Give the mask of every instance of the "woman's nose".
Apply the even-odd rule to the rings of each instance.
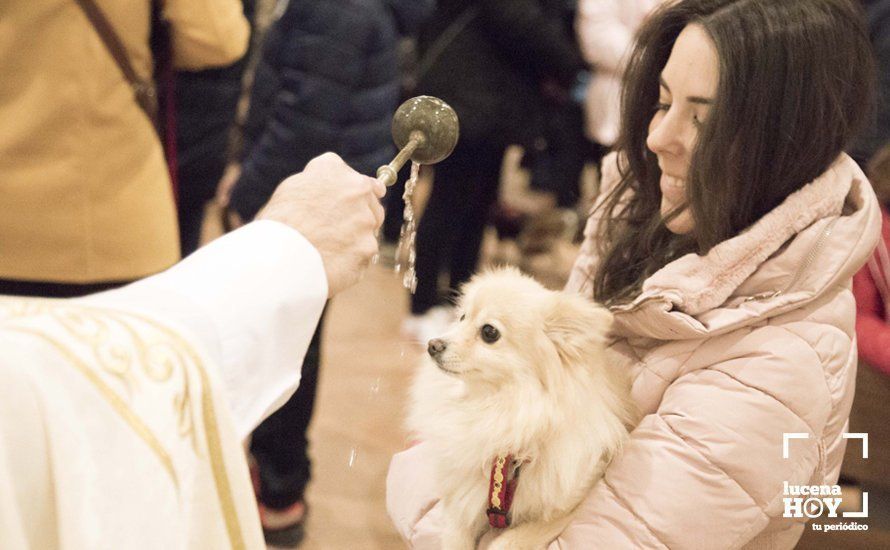
[[[655,116],[650,124],[648,137],[646,142],[649,149],[657,155],[669,154],[670,155],[681,156],[685,149],[683,139],[685,131],[670,112],[667,113],[659,112]]]

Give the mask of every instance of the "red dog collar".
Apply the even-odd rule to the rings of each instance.
[[[489,499],[489,506],[487,513],[490,526],[496,528],[507,528],[510,524],[509,513],[518,480],[520,464],[514,467],[515,462],[512,455],[499,455],[494,459],[490,476]]]

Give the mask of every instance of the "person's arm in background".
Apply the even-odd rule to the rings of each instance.
[[[853,290],[856,300],[856,330],[859,356],[864,362],[890,376],[890,325],[884,317],[884,304],[868,266],[864,266],[853,278]]]
[[[195,70],[231,64],[241,58],[246,52],[250,33],[249,24],[243,14],[243,8],[241,0],[164,0],[162,8],[162,18],[170,24],[174,68],[178,69]]]
[[[119,289],[85,298],[90,303],[127,309],[138,309],[174,321],[187,330],[220,369],[219,373],[240,437],[246,437],[255,426],[293,393],[299,381],[299,368],[327,298],[356,282],[378,249],[374,233],[383,221],[383,211],[378,200],[386,192],[379,181],[356,173],[334,154],[327,154],[310,161],[305,171],[284,181],[255,222],[214,241],[165,272]]]
[[[561,85],[568,87],[572,85],[579,72],[584,70],[586,66],[560,18],[546,12],[538,0],[480,0],[479,5],[481,19],[485,22],[486,30],[509,57],[510,61],[531,68],[541,77],[555,78]]]

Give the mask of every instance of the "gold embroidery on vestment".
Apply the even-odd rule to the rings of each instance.
[[[177,333],[149,318],[136,314],[131,315],[156,328],[187,352],[199,374],[202,386],[202,409],[204,420],[205,436],[210,458],[211,467],[231,546],[235,550],[245,550],[246,548],[228,476],[220,438],[209,378],[202,362],[192,347]]]
[[[216,489],[231,548],[235,550],[245,550],[246,548],[223,454],[217,416],[209,377],[199,356],[188,342],[174,331],[152,319],[135,313],[114,311],[83,304],[72,306],[63,300],[47,299],[16,299],[0,298],[0,305],[8,306],[7,311],[13,319],[19,320],[29,316],[47,312],[74,337],[91,344],[97,363],[107,372],[121,379],[131,370],[116,367],[125,362],[129,365],[130,352],[124,346],[112,346],[100,354],[97,346],[103,342],[103,332],[110,329],[101,317],[117,321],[132,338],[147,375],[157,381],[166,381],[173,373],[173,366],[165,362],[158,370],[158,365],[148,366],[154,353],[154,360],[171,358],[147,345],[133,328],[124,319],[129,318],[139,320],[158,331],[173,343],[167,347],[178,358],[183,374],[183,389],[174,398],[174,409],[179,420],[180,435],[191,435],[193,447],[198,455],[193,422],[187,363],[193,364],[200,378],[201,407],[204,423],[205,439]],[[5,324],[8,329],[30,334],[46,341],[61,353],[94,385],[113,408],[158,457],[170,475],[178,493],[179,484],[170,456],[145,423],[131,410],[120,396],[68,347],[39,329]],[[189,361],[178,357],[177,348],[182,350]],[[85,312],[92,313],[93,329],[89,330],[90,317]],[[69,315],[82,313],[72,319]],[[69,323],[63,321],[67,314]]]
[[[182,388],[174,397],[174,409],[177,414],[179,434],[184,437],[188,436],[197,455],[201,455],[194,426],[193,409],[191,398],[190,381],[188,374],[187,359],[181,356],[179,349],[183,349],[200,373],[202,369],[200,360],[184,340],[177,338],[172,338],[172,333],[154,322],[136,315],[131,315],[163,333],[169,338],[174,339],[179,348],[166,342],[155,342],[150,345],[146,344],[137,331],[121,319],[118,320],[128,332],[135,343],[143,364],[145,373],[151,378],[159,382],[168,381],[176,370],[182,372]]]
[[[113,409],[154,452],[171,478],[178,494],[179,491],[179,482],[174,469],[171,457],[164,449],[160,442],[147,426],[127,405],[114,390],[110,387],[71,350],[66,346],[54,338],[38,330],[19,326],[11,326],[6,329],[18,332],[29,334],[38,338],[52,346],[68,360],[94,386]]]

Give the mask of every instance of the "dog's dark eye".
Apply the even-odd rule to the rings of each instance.
[[[463,322],[465,320],[466,316],[466,314],[462,314],[459,320],[459,321]]]
[[[485,324],[481,329],[480,333],[482,338],[485,342],[490,344],[496,342],[500,338],[500,334],[498,330],[493,326],[489,324]]]

